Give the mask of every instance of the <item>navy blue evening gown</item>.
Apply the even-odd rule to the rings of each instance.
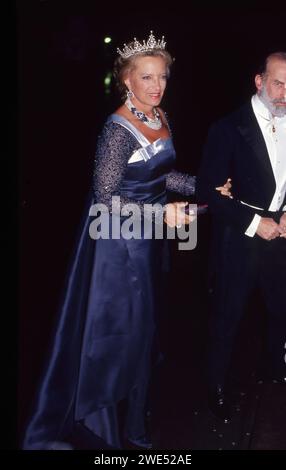
[[[144,409],[150,374],[152,348],[156,329],[156,314],[159,300],[157,294],[162,272],[164,249],[164,240],[151,238],[154,233],[154,222],[149,225],[149,236],[127,239],[122,237],[93,240],[90,235],[91,224],[94,219],[86,212],[69,270],[50,353],[41,381],[32,417],[26,430],[23,449],[56,449],[67,444],[75,424],[80,422],[95,435],[94,447],[100,448],[104,443],[115,448],[122,447],[122,437],[118,419],[118,404],[124,400],[128,402],[123,433],[128,437],[133,438],[144,435]],[[158,140],[151,144],[128,120],[114,114],[109,117],[99,138],[96,155],[94,179],[94,192],[89,201],[89,207],[95,202],[107,205],[110,227],[115,218],[121,225],[127,218],[119,214],[123,204],[137,203],[141,211],[142,225],[144,220],[143,211],[144,203],[164,205],[167,201],[167,189],[189,195],[194,193],[194,178],[174,171],[175,153],[171,138]],[[121,201],[112,207],[113,196],[120,196]]]

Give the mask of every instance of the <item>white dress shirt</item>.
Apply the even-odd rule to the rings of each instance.
[[[253,207],[258,209],[264,209],[275,212],[280,209],[283,200],[284,200],[286,189],[286,116],[281,118],[272,115],[257,94],[253,96],[251,101],[253,110],[263,135],[266,145],[269,157],[276,183],[276,189],[271,202],[268,208],[263,208]],[[253,219],[245,234],[251,237],[255,234],[261,218],[262,217],[256,213]],[[241,201],[241,203],[248,205],[253,208],[247,201]],[[282,209],[286,211],[286,204]]]

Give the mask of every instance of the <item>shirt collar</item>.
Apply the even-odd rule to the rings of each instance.
[[[282,125],[284,129],[286,126],[286,116],[282,117],[273,116],[271,113],[259,97],[258,94],[254,94],[252,98],[252,106],[255,114],[262,118],[266,121],[265,124],[270,121],[273,122],[275,121],[276,125]]]
[[[269,110],[268,109],[260,99],[258,95],[256,93],[252,98],[252,104],[255,114],[256,114],[268,121],[270,121],[273,117]]]

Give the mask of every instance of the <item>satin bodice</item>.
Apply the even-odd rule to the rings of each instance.
[[[125,197],[147,203],[155,203],[157,202],[164,203],[166,199],[166,177],[173,167],[176,155],[174,147],[171,138],[165,139],[158,138],[155,142],[151,143],[147,140],[145,136],[126,119],[113,113],[108,120],[120,124],[131,132],[140,144],[142,146],[135,151],[129,160],[123,179],[121,183],[120,193]]]

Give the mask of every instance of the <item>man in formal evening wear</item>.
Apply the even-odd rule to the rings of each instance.
[[[241,319],[245,311],[251,290],[258,284],[261,289],[267,312],[267,336],[268,378],[286,382],[285,346],[286,340],[286,141],[286,52],[275,52],[268,56],[263,67],[255,77],[256,94],[243,107],[213,124],[209,131],[197,183],[197,192],[200,202],[208,202],[212,218],[212,256],[214,271],[213,304],[210,321],[210,337],[208,363],[209,406],[213,413],[227,423],[231,417],[231,410],[225,392],[236,336]],[[232,198],[222,198],[215,189],[228,176],[232,181]]]

